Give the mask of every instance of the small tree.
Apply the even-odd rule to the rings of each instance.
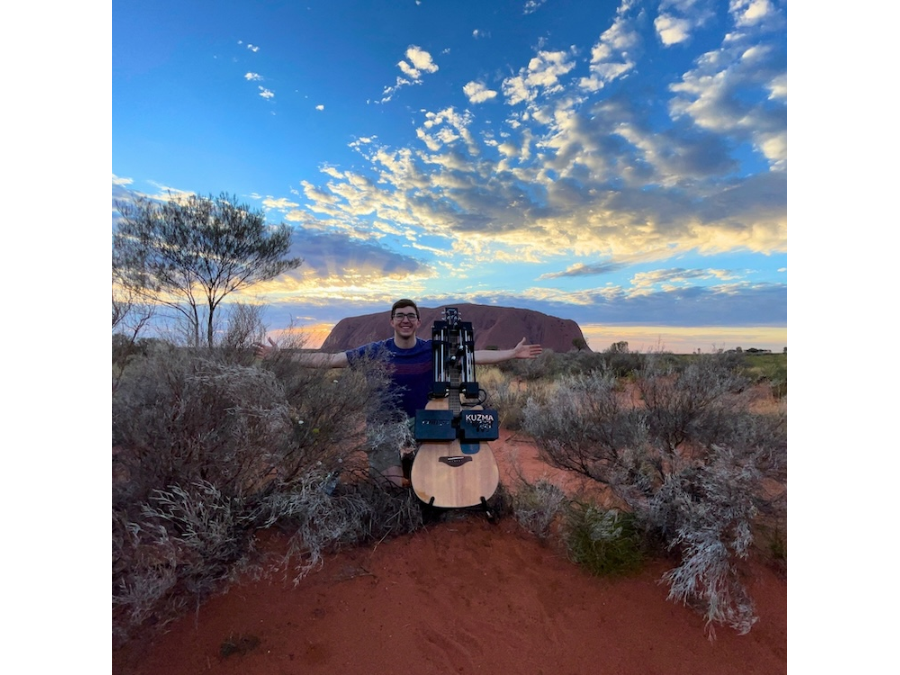
[[[266,224],[264,213],[238,203],[236,198],[223,193],[218,197],[191,197],[180,201],[171,196],[165,203],[138,196],[132,201],[117,201],[116,206],[121,216],[113,238],[113,268],[116,280],[122,287],[131,289],[150,300],[179,312],[187,321],[194,345],[201,345],[201,320],[205,310],[207,346],[212,347],[214,343],[215,312],[224,298],[231,293],[254,283],[271,279],[302,264],[302,258],[285,258],[290,246],[290,227],[283,223],[274,227]]]

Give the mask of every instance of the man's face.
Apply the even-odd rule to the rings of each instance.
[[[397,307],[391,319],[391,324],[394,329],[395,333],[405,338],[413,336],[416,332],[419,325],[419,319],[413,307]]]

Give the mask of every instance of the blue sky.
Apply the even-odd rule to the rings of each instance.
[[[357,1],[142,3],[116,0],[112,8],[112,196],[230,193],[294,228],[293,254],[305,258],[300,268],[234,299],[266,303],[266,321],[273,330],[300,325],[317,339],[342,317],[386,309],[397,297],[412,297],[424,305],[471,302],[530,308],[578,321],[594,350],[624,338],[636,349],[688,350],[755,346],[780,351],[787,342],[787,7],[777,0],[623,2],[554,0],[361,2]]]

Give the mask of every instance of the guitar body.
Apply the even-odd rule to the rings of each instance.
[[[493,495],[499,485],[499,469],[489,445],[486,441],[465,442],[455,439],[444,441],[423,441],[416,454],[411,468],[411,481],[413,489],[419,499],[433,506],[443,508],[464,508],[481,504]],[[435,399],[426,404],[426,410],[447,410],[451,408],[448,399]]]

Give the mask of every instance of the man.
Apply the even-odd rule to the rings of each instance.
[[[396,388],[400,396],[399,406],[410,420],[414,419],[417,410],[425,408],[432,385],[432,342],[416,337],[420,325],[418,308],[414,300],[402,299],[395,302],[391,308],[390,323],[394,333],[392,338],[372,343],[343,352],[331,354],[322,353],[297,355],[301,364],[309,367],[340,368],[349,366],[359,359],[371,356],[385,356],[390,364],[391,386]],[[369,454],[370,467],[373,473],[379,474],[395,485],[404,485],[404,480],[400,452],[395,448],[371,448]],[[494,364],[514,359],[534,359],[542,353],[541,345],[527,345],[524,337],[514,348],[505,350],[478,350],[474,352],[475,365]],[[269,339],[270,346],[258,345],[257,355],[264,359],[277,349],[275,342]]]

